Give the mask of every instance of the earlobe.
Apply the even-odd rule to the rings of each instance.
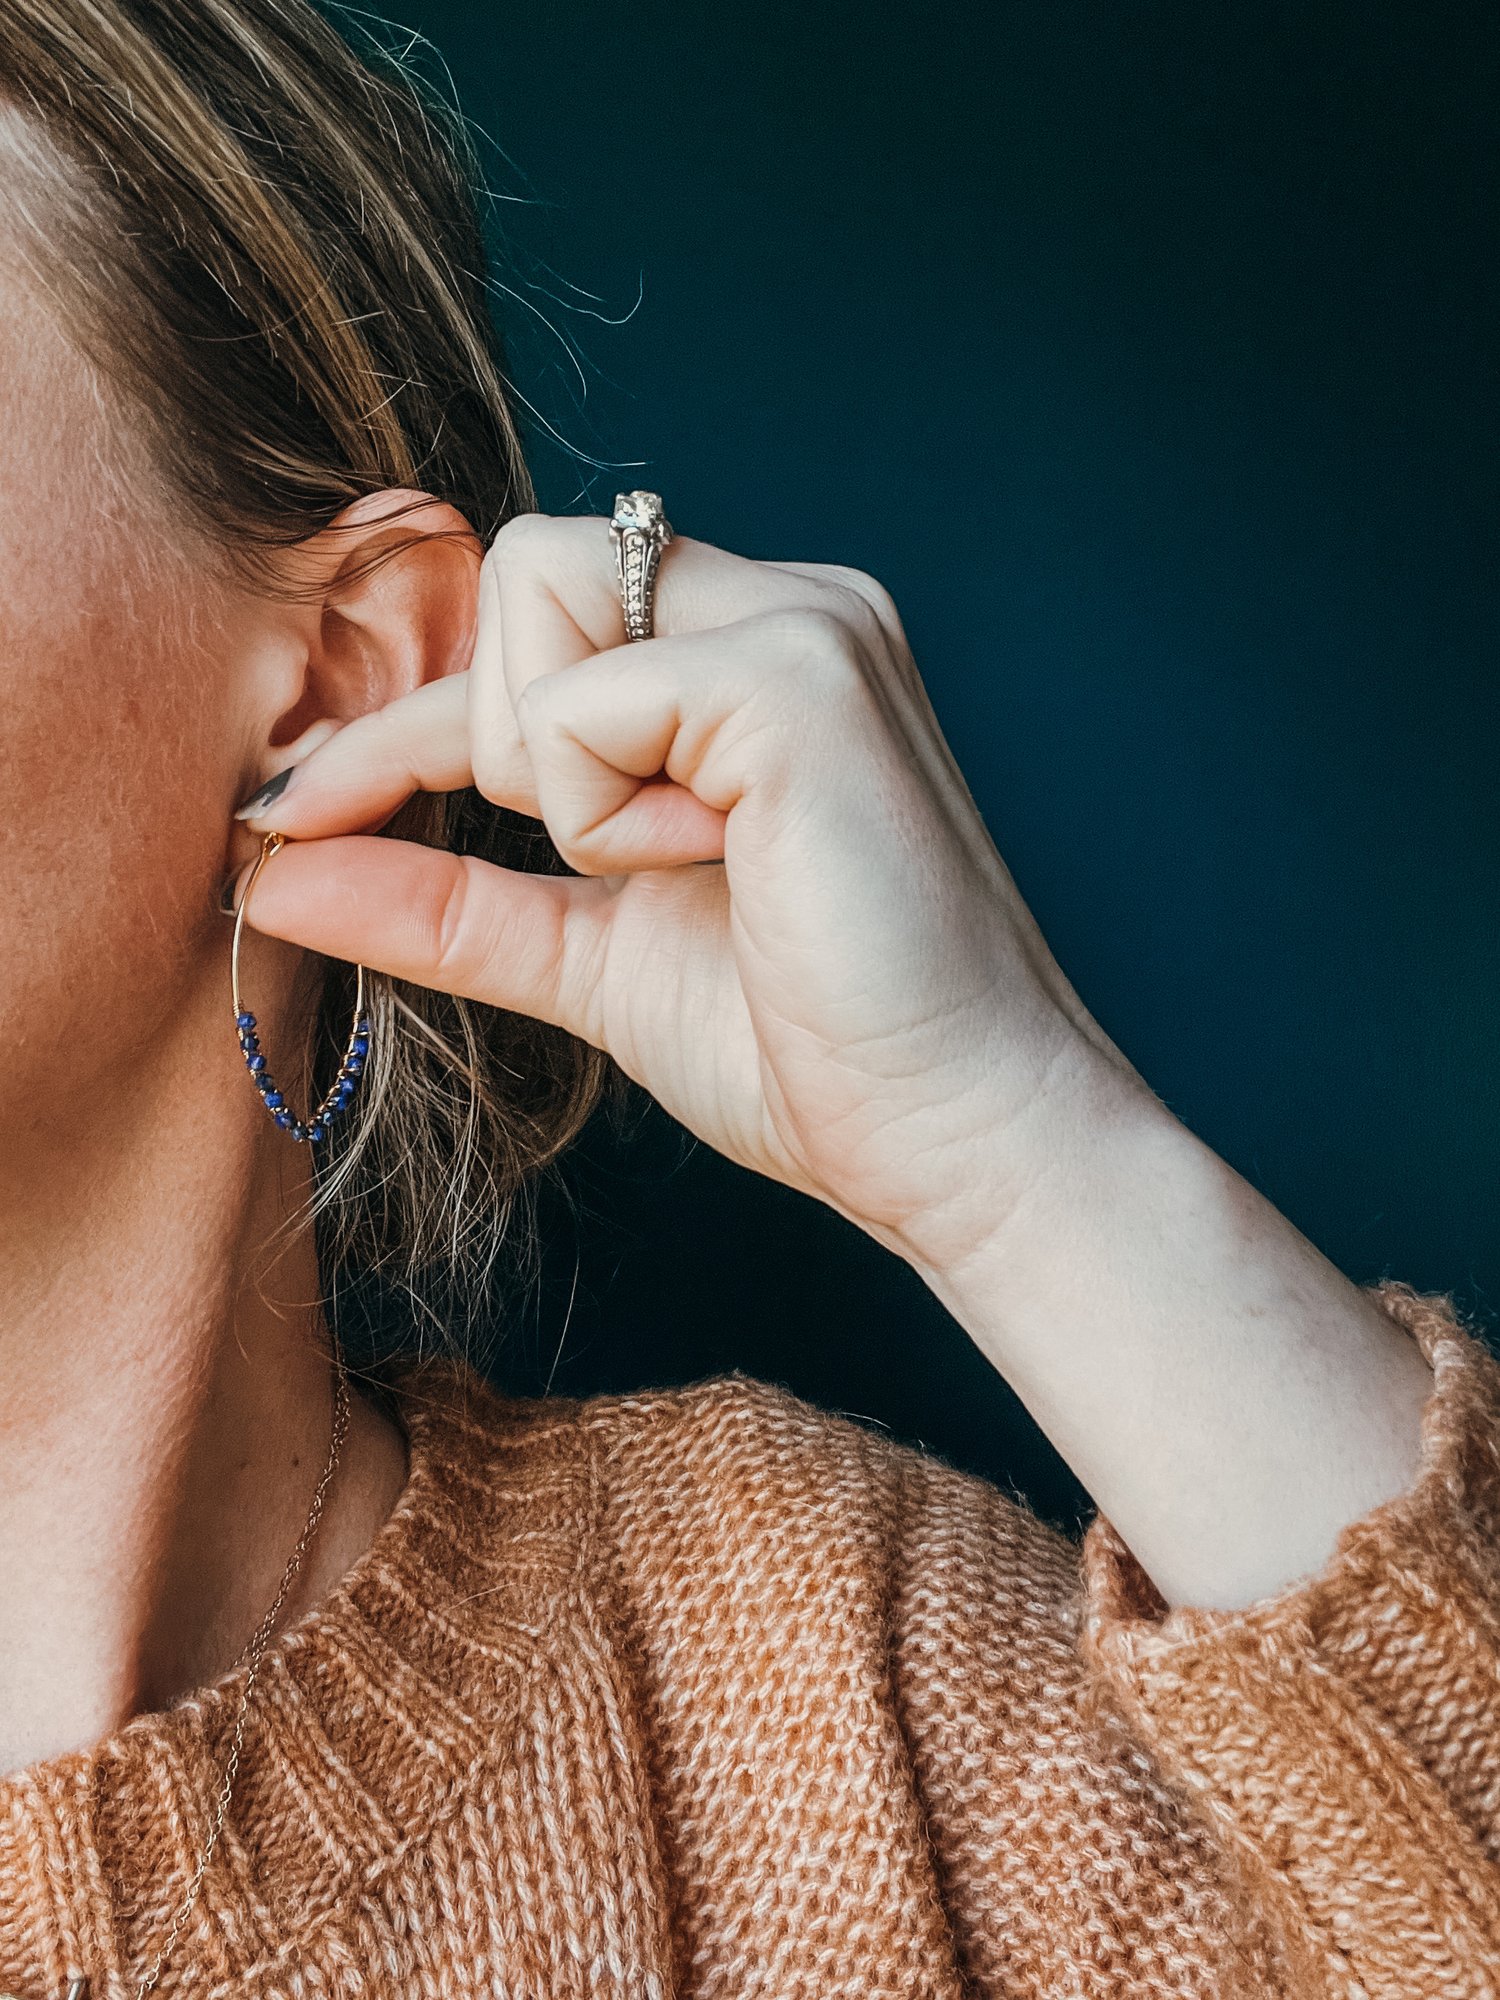
[[[269,743],[280,750],[326,719],[336,726],[379,708],[422,685],[468,667],[475,634],[482,541],[455,506],[411,489],[388,488],[359,498],[293,554],[300,587],[319,603],[298,700],[277,719]]]

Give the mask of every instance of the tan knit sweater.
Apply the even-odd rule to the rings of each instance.
[[[228,1827],[159,1994],[498,2000],[864,2000],[1124,2000],[1124,1996],[1397,2000],[1500,1995],[1500,1367],[1444,1298],[1388,1283],[1374,1289],[1434,1365],[1421,1469],[1410,1489],[1349,1527],[1322,1572],[1240,1613],[1166,1609],[1106,1520],[1095,1520],[1080,1551],[987,1483],[740,1373],[677,1390],[583,1399],[508,1400],[453,1363],[408,1368],[402,1390],[412,1469],[395,1511],[335,1596],[272,1642]],[[0,1991],[57,2000],[72,1973],[89,1974],[92,2000],[132,2000],[196,1864],[242,1681],[236,1673],[163,1715],[140,1716],[104,1743],[0,1779]]]

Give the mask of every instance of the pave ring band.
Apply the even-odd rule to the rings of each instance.
[[[673,531],[665,516],[660,495],[638,490],[617,495],[609,530],[614,549],[627,637],[632,642],[651,638],[653,630],[653,605],[656,577],[662,551],[673,538]]]

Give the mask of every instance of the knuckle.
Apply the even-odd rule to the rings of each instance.
[[[540,541],[549,527],[549,518],[536,510],[512,515],[496,532],[484,557],[485,564],[496,570],[510,568],[519,559],[530,560],[534,558]]]
[[[848,619],[827,605],[811,603],[773,616],[793,662],[804,671],[810,668],[826,678],[841,682],[862,672],[862,650],[859,637]]]
[[[511,787],[515,760],[510,748],[483,738],[471,745],[470,762],[474,787],[490,804],[504,804]]]
[[[900,629],[899,612],[889,591],[876,578],[858,569],[841,570],[841,581],[874,615],[883,629],[890,631]]]
[[[825,567],[822,579],[826,592],[841,616],[867,641],[877,641],[883,636],[888,637],[900,631],[899,615],[891,596],[877,580],[865,572],[851,567],[830,565]]]
[[[524,686],[515,697],[512,705],[517,731],[529,750],[543,749],[561,734],[560,702],[566,691],[561,684],[565,677],[560,675],[539,674]]]
[[[598,877],[618,872],[618,865],[591,848],[583,836],[565,839],[553,834],[553,843],[566,866],[577,876]]]
[[[609,872],[596,836],[598,829],[588,823],[583,813],[574,806],[554,798],[547,801],[543,822],[548,836],[561,861],[576,874],[589,875]]]
[[[413,726],[410,714],[398,702],[389,702],[354,719],[356,723],[363,724],[370,745],[384,755],[396,755],[403,764],[411,764]]]
[[[483,971],[487,956],[486,943],[478,913],[480,902],[475,893],[479,864],[473,857],[460,856],[448,879],[448,885],[435,916],[433,956],[434,968],[440,984],[461,989],[471,986]]]
[[[542,675],[528,684],[519,695],[514,706],[518,727],[534,772],[538,802],[546,833],[561,860],[578,874],[605,873],[590,838],[596,830],[587,819],[588,796],[580,796],[574,761],[577,746],[566,721],[567,706],[573,691],[565,685],[567,675]]]
[[[361,727],[364,732],[363,751],[367,759],[380,768],[388,769],[413,786],[419,783],[419,759],[412,738],[412,725],[409,717],[401,714],[396,704],[388,704],[358,717],[348,727]]]

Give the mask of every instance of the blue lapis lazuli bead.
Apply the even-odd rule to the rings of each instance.
[[[315,1121],[307,1130],[306,1136],[310,1143],[319,1143],[325,1136],[325,1130],[321,1122]]]
[[[263,1071],[266,1067],[266,1057],[261,1053],[255,1052],[248,1055],[247,1062],[249,1069],[253,1072]]]
[[[253,1029],[256,1024],[256,1017],[252,1012],[242,1011],[237,1014],[237,1026],[243,1030]]]
[[[350,1075],[358,1075],[364,1066],[365,1058],[363,1054],[355,1053],[346,1058],[344,1066],[345,1072]]]
[[[368,1050],[370,1038],[367,1031],[362,1031],[353,1037],[351,1043],[351,1052],[363,1054]]]
[[[278,1090],[274,1089],[266,1093],[264,1101],[271,1110],[279,1112],[284,1105],[285,1101],[283,1094]],[[283,1122],[279,1116],[277,1123]],[[290,1122],[288,1113],[288,1122]]]
[[[284,1109],[276,1109],[273,1114],[275,1123],[284,1129],[290,1128],[293,1123],[292,1113]]]

